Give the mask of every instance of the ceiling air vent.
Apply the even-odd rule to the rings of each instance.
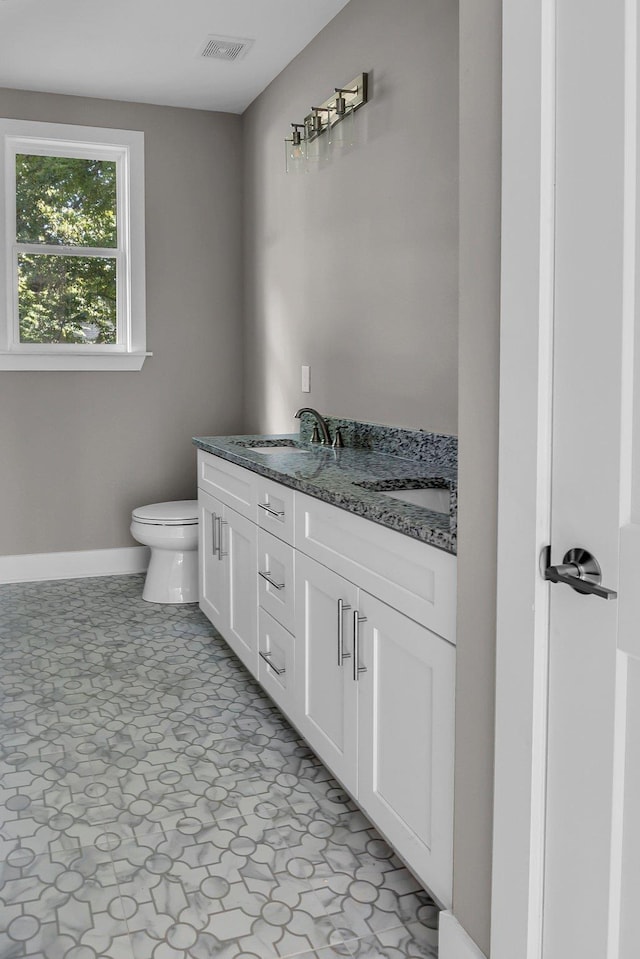
[[[244,58],[253,44],[255,40],[245,38],[217,36],[209,35],[199,50],[199,56],[206,58],[227,61],[237,61]]]

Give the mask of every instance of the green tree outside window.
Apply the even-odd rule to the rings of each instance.
[[[117,171],[115,161],[44,155],[16,154],[16,240],[22,246],[18,254],[18,298],[20,343],[113,344],[117,342],[116,312],[117,308]],[[33,247],[43,247],[42,253]]]

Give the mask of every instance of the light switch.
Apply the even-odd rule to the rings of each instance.
[[[301,370],[301,391],[305,393],[310,393],[310,366],[302,365]]]

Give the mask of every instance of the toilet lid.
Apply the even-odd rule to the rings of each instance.
[[[188,500],[186,501],[177,501],[152,504],[137,508],[132,513],[132,519],[137,522],[153,525],[194,525],[198,523],[198,500]]]

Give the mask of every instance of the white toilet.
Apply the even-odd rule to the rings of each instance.
[[[151,603],[182,604],[198,602],[198,500],[189,500],[151,504],[135,509],[132,513],[130,532],[138,542],[151,548],[151,555],[142,598]]]

